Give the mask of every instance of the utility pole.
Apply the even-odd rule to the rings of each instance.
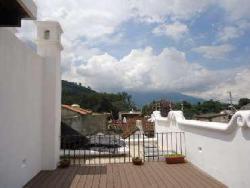
[[[233,106],[232,94],[230,90],[228,93],[229,93],[229,97],[230,103],[229,108],[235,112],[238,110]]]
[[[231,91],[227,92],[229,93],[229,98],[231,107],[233,105],[232,102],[232,95]]]

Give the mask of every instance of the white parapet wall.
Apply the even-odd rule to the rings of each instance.
[[[0,187],[11,188],[22,187],[26,182],[40,171],[41,167],[41,156],[42,142],[41,138],[42,122],[42,98],[43,89],[41,86],[43,82],[43,59],[30,49],[23,43],[11,32],[8,29],[0,28],[0,152]]]
[[[61,88],[60,65],[60,58],[61,46],[60,41],[61,29],[58,23],[54,22],[39,22],[38,32],[48,31],[51,36],[46,41],[41,38],[45,36],[41,34],[37,47],[39,50],[39,54],[25,45],[22,41],[20,41],[10,29],[0,28],[0,188],[20,188],[24,185],[41,170],[48,170],[55,169],[59,159],[60,131]],[[56,38],[54,41],[49,40]]]
[[[171,111],[166,119],[164,121],[161,116],[154,115],[158,112],[153,112],[152,119],[154,119],[156,132],[173,131],[184,131],[185,133],[186,156],[188,160],[201,169],[230,187],[237,188],[246,188],[250,187],[250,172],[249,174],[250,161],[250,111],[239,111],[234,115],[229,123],[223,123],[207,122],[192,120],[186,120],[181,111]]]

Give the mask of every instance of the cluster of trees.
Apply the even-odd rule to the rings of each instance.
[[[103,93],[97,92],[93,90],[89,87],[85,87],[80,84],[79,84],[72,82],[64,81],[63,79],[62,84],[62,103],[71,105],[72,104],[78,104],[83,108],[91,109],[92,111],[97,112],[107,112],[112,113],[112,114],[116,119],[118,116],[118,112],[121,111],[128,111],[132,109],[130,108],[136,109],[136,107],[133,101],[132,102],[132,98],[128,93],[124,92],[113,94],[115,93]]]
[[[223,110],[228,109],[230,105],[226,103],[224,103],[217,101],[211,100],[207,100],[209,101],[199,102],[196,104],[192,104],[186,101],[178,102],[172,104],[172,109],[175,110],[181,110],[183,109],[184,116],[188,119],[193,119],[195,115],[211,113],[218,113],[222,111]],[[153,106],[154,102],[151,103],[142,107],[142,112],[144,115],[149,115],[151,114],[153,110]],[[239,109],[243,106],[249,103],[250,103],[250,99],[246,98],[242,98],[237,102],[239,103],[234,105],[235,109]]]
[[[209,101],[199,102],[196,104],[191,104],[185,101],[184,101],[181,103],[176,103],[174,109],[177,110],[181,110],[183,104],[183,110],[184,116],[188,119],[193,119],[195,115],[211,113],[218,113],[222,111],[223,110],[228,109],[228,107],[229,105],[225,103],[220,103],[222,102],[211,100],[207,100]]]

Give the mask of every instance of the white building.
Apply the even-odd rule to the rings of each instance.
[[[181,111],[170,111],[167,118],[162,118],[156,110],[151,116],[155,123],[155,132],[175,132],[181,131],[185,133],[185,140],[186,156],[189,161],[213,177],[222,182],[229,187],[239,188],[246,188],[250,187],[250,176],[249,172],[250,160],[250,111],[239,111],[234,115],[229,123],[224,123],[208,122],[193,120],[186,120]]]
[[[0,188],[19,188],[23,186],[38,173],[42,170],[52,170],[56,168],[59,160],[60,138],[61,104],[61,84],[60,67],[62,46],[60,41],[62,30],[59,23],[52,21],[37,21],[37,52],[35,52],[18,39],[12,29],[0,27]],[[250,161],[250,110],[239,111],[234,115],[229,123],[204,122],[193,120],[186,120],[181,111],[170,111],[167,117],[161,117],[160,112],[153,112],[151,120],[155,122],[155,133],[170,132],[182,131],[185,135],[185,149],[186,159],[213,177],[221,181],[227,186],[237,188],[246,188],[250,187],[250,175],[249,171]],[[32,0],[15,0],[9,1],[5,0],[0,2],[0,26],[16,27],[20,25],[22,18],[29,19],[36,19],[36,6]],[[162,139],[162,145],[169,145],[164,143]],[[156,138],[152,140],[155,142]],[[110,177],[117,177],[113,175]]]
[[[32,50],[16,37],[12,29],[8,28],[0,27],[0,152],[0,188],[12,188],[21,187],[42,169],[55,169],[59,159],[59,149],[60,123],[61,115],[60,111],[61,107],[61,81],[60,70],[61,52],[62,48],[60,38],[61,38],[62,30],[59,23],[51,21],[42,22],[36,22],[37,28],[37,52]],[[29,19],[36,19],[36,6],[32,0],[14,0],[12,1],[1,1],[0,12],[0,16],[5,12],[5,17],[0,17],[0,26],[16,27],[20,25],[22,18]],[[14,11],[17,15],[12,15]]]

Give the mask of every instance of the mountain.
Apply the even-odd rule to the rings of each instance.
[[[175,102],[186,101],[192,104],[197,104],[198,102],[202,102],[205,100],[203,99],[191,96],[176,92],[165,92],[167,93],[159,92],[129,92],[129,93],[132,97],[133,100],[137,106],[142,107],[142,106],[151,102],[154,100],[156,101],[157,100],[164,99],[169,100]]]
[[[88,87],[83,86],[80,84],[63,80],[62,81],[62,104],[78,104],[83,108],[91,109],[92,111],[97,112],[112,112],[113,116],[117,117],[119,111],[127,111],[131,109],[131,108],[135,108],[132,101],[130,96],[125,92],[115,93],[107,93],[97,92]]]
[[[107,111],[105,112],[116,111],[123,111],[130,110],[133,106],[133,102],[139,107],[140,107],[153,101],[154,100],[166,99],[174,102],[183,101],[183,100],[193,104],[205,101],[202,99],[186,95],[176,92],[169,92],[165,93],[161,92],[129,92],[129,94],[125,92],[115,93],[105,93],[97,92],[88,87],[83,86],[79,84],[62,80],[62,104],[80,104],[82,107],[90,109],[97,112]],[[130,94],[133,98],[131,100]]]

